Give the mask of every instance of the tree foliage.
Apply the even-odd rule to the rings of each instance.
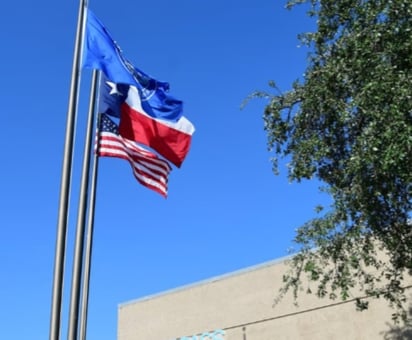
[[[291,289],[295,295],[303,288],[303,275],[308,276],[319,297],[350,299],[353,287],[360,287],[367,297],[384,297],[395,307],[394,319],[406,317],[404,277],[412,273],[412,227],[411,223],[412,159],[412,0],[290,0],[285,7],[290,9],[299,4],[308,5],[308,15],[317,20],[317,31],[302,34],[299,38],[309,49],[308,64],[303,78],[295,81],[289,91],[282,92],[271,82],[275,94],[270,94],[264,113],[264,124],[268,137],[268,146],[274,153],[274,171],[278,171],[277,159],[284,157],[290,159],[288,174],[291,181],[316,178],[323,182],[334,203],[327,209],[319,209],[319,215],[298,229],[295,240],[302,249],[292,259],[290,272],[285,276],[282,294]],[[367,309],[367,300],[357,299],[358,309]],[[260,92],[252,96],[259,97],[266,95]]]

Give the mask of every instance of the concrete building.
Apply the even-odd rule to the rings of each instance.
[[[391,310],[383,299],[371,301],[369,310],[361,312],[356,311],[353,299],[345,302],[319,299],[312,295],[301,293],[298,307],[294,306],[291,294],[287,295],[280,303],[274,306],[274,302],[286,268],[285,262],[281,260],[264,264],[156,295],[121,304],[118,311],[118,340],[285,340],[289,339],[322,340],[342,339],[353,340],[400,339],[412,339],[412,329],[406,327],[398,328],[393,325],[391,319]],[[412,302],[412,289],[410,285],[406,292]]]

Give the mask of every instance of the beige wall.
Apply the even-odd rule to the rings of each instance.
[[[384,300],[371,300],[369,311],[357,312],[353,301],[342,303],[325,299],[319,299],[311,295],[302,294],[299,299],[299,307],[295,307],[290,295],[285,297],[282,302],[274,307],[273,303],[286,267],[283,260],[266,264],[199,283],[194,285],[124,304],[119,307],[118,322],[118,340],[172,340],[186,337],[191,340],[248,340],[303,339],[307,340],[340,339],[356,340],[381,339],[410,339],[401,337],[391,337],[391,311]],[[223,330],[223,335],[212,336],[214,330]],[[411,298],[412,289],[407,291]]]

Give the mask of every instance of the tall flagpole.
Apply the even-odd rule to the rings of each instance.
[[[83,255],[84,246],[87,205],[90,171],[90,163],[93,141],[93,128],[95,112],[97,86],[99,75],[98,71],[94,69],[92,79],[89,108],[84,149],[83,163],[80,192],[78,214],[73,265],[70,306],[68,332],[68,340],[77,340],[79,327],[79,310],[81,286]]]
[[[76,118],[79,93],[80,71],[80,64],[84,30],[84,20],[86,0],[80,0],[79,6],[76,37],[74,51],[70,91],[68,109],[66,121],[66,130],[64,151],[62,171],[57,230],[55,256],[53,284],[51,314],[49,340],[58,340],[60,337],[62,298],[63,279],[66,244],[69,196],[70,192],[73,151],[74,131]]]
[[[91,177],[90,194],[89,206],[88,211],[88,215],[84,261],[84,270],[82,286],[82,295],[81,306],[79,340],[86,340],[87,323],[89,290],[91,265],[93,239],[94,223],[94,217],[96,196],[96,192],[98,169],[98,164],[99,158],[96,151],[93,157],[93,164]],[[97,127],[100,128],[100,113],[97,119]]]

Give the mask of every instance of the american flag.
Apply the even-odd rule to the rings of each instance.
[[[118,126],[105,114],[101,114],[100,119],[100,127],[97,134],[96,152],[98,156],[113,157],[119,158],[127,160],[131,164],[134,176],[141,184],[159,193],[165,197],[167,196],[168,175],[172,169],[167,161],[163,160],[153,153],[139,146],[133,142],[120,136],[118,130]]]

